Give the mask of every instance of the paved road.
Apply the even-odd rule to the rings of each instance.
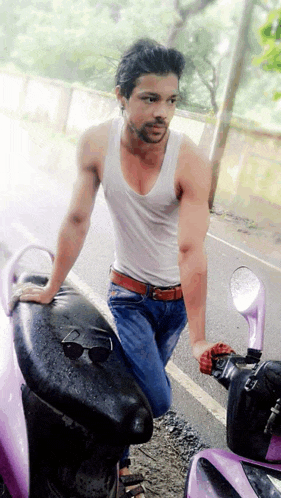
[[[69,181],[59,184],[43,172],[33,168],[30,164],[28,137],[15,122],[2,117],[2,134],[4,139],[1,157],[0,209],[2,214],[0,224],[0,248],[4,255],[11,253],[34,237],[54,251],[56,242],[57,232],[70,199],[71,190]],[[281,358],[280,337],[280,288],[281,270],[270,266],[261,260],[257,250],[248,255],[246,247],[235,247],[227,234],[223,234],[226,243],[222,240],[222,235],[212,225],[207,240],[207,249],[209,261],[209,277],[207,322],[208,338],[212,341],[223,340],[229,343],[240,353],[244,353],[247,346],[247,324],[233,309],[229,289],[229,280],[234,269],[240,265],[248,265],[264,280],[267,292],[267,308],[265,350],[265,358]],[[217,446],[224,446],[224,426],[203,405],[208,404],[204,396],[200,398],[200,387],[224,408],[226,403],[226,393],[212,379],[199,373],[197,364],[190,356],[187,333],[185,330],[173,358],[173,364],[179,369],[172,377],[174,392],[174,404],[179,411],[198,428],[207,443]],[[74,268],[75,274],[97,294],[105,300],[108,280],[108,270],[113,258],[113,243],[112,226],[102,193],[100,192],[97,199],[92,224],[86,243]],[[24,261],[26,265],[32,264],[35,270],[46,266],[46,262],[32,256]],[[195,382],[195,397],[188,392],[184,386],[186,379]],[[183,373],[183,383],[178,375]]]

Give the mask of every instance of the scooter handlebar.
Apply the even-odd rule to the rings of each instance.
[[[230,355],[225,355],[219,356],[213,359],[212,376],[215,377],[217,381],[227,389],[228,389],[231,382],[233,378],[239,371],[241,366],[247,364],[247,357],[231,353]]]
[[[16,252],[8,262],[1,272],[0,287],[0,296],[3,308],[7,316],[10,316],[12,312],[12,308],[11,304],[12,298],[12,286],[15,280],[15,273],[17,265],[22,256],[30,249],[38,249],[48,253],[50,257],[52,262],[54,261],[54,255],[52,251],[44,246],[36,244],[30,244],[23,247]]]

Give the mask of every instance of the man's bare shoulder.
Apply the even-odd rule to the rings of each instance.
[[[85,140],[90,141],[98,146],[107,141],[109,133],[112,123],[113,119],[111,119],[97,125],[94,125],[89,128],[82,134],[81,139],[81,140]]]
[[[210,189],[211,179],[211,168],[209,160],[203,150],[199,147],[188,137],[184,134],[182,141],[178,161],[176,176],[177,189],[180,187],[185,189],[186,187],[191,192],[200,192],[200,196],[208,195]]]
[[[78,148],[78,167],[82,169],[93,170],[97,171],[101,177],[103,167],[104,159],[107,151],[109,134],[112,122],[112,119],[105,122],[91,127],[84,132],[80,138]]]
[[[194,164],[198,162],[202,162],[202,166],[209,168],[210,163],[204,151],[190,139],[187,135],[183,135],[183,137],[181,145],[179,158],[179,162],[183,161],[184,165],[187,161],[190,163],[190,167],[193,167]]]

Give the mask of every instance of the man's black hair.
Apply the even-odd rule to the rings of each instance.
[[[185,60],[183,55],[177,50],[172,48],[168,48],[150,39],[140,39],[131,46],[123,55],[118,66],[115,79],[116,83],[116,86],[120,86],[120,94],[129,100],[138,79],[141,75],[153,73],[158,74],[165,75],[172,72],[180,79],[185,65]]]

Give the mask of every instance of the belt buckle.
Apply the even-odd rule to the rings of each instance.
[[[157,300],[156,293],[156,292],[154,289],[152,293],[152,298],[153,300]]]
[[[157,299],[157,295],[156,293],[157,289],[156,287],[152,287],[151,292],[151,298],[154,300],[159,300]]]
[[[164,291],[160,289],[156,287],[154,287],[152,291],[152,299],[157,300],[166,300],[162,298],[159,298],[159,296],[157,296],[157,292],[161,291],[160,292],[160,293]],[[171,290],[174,288],[172,287],[167,287],[169,288],[165,288],[165,292],[167,290]]]

